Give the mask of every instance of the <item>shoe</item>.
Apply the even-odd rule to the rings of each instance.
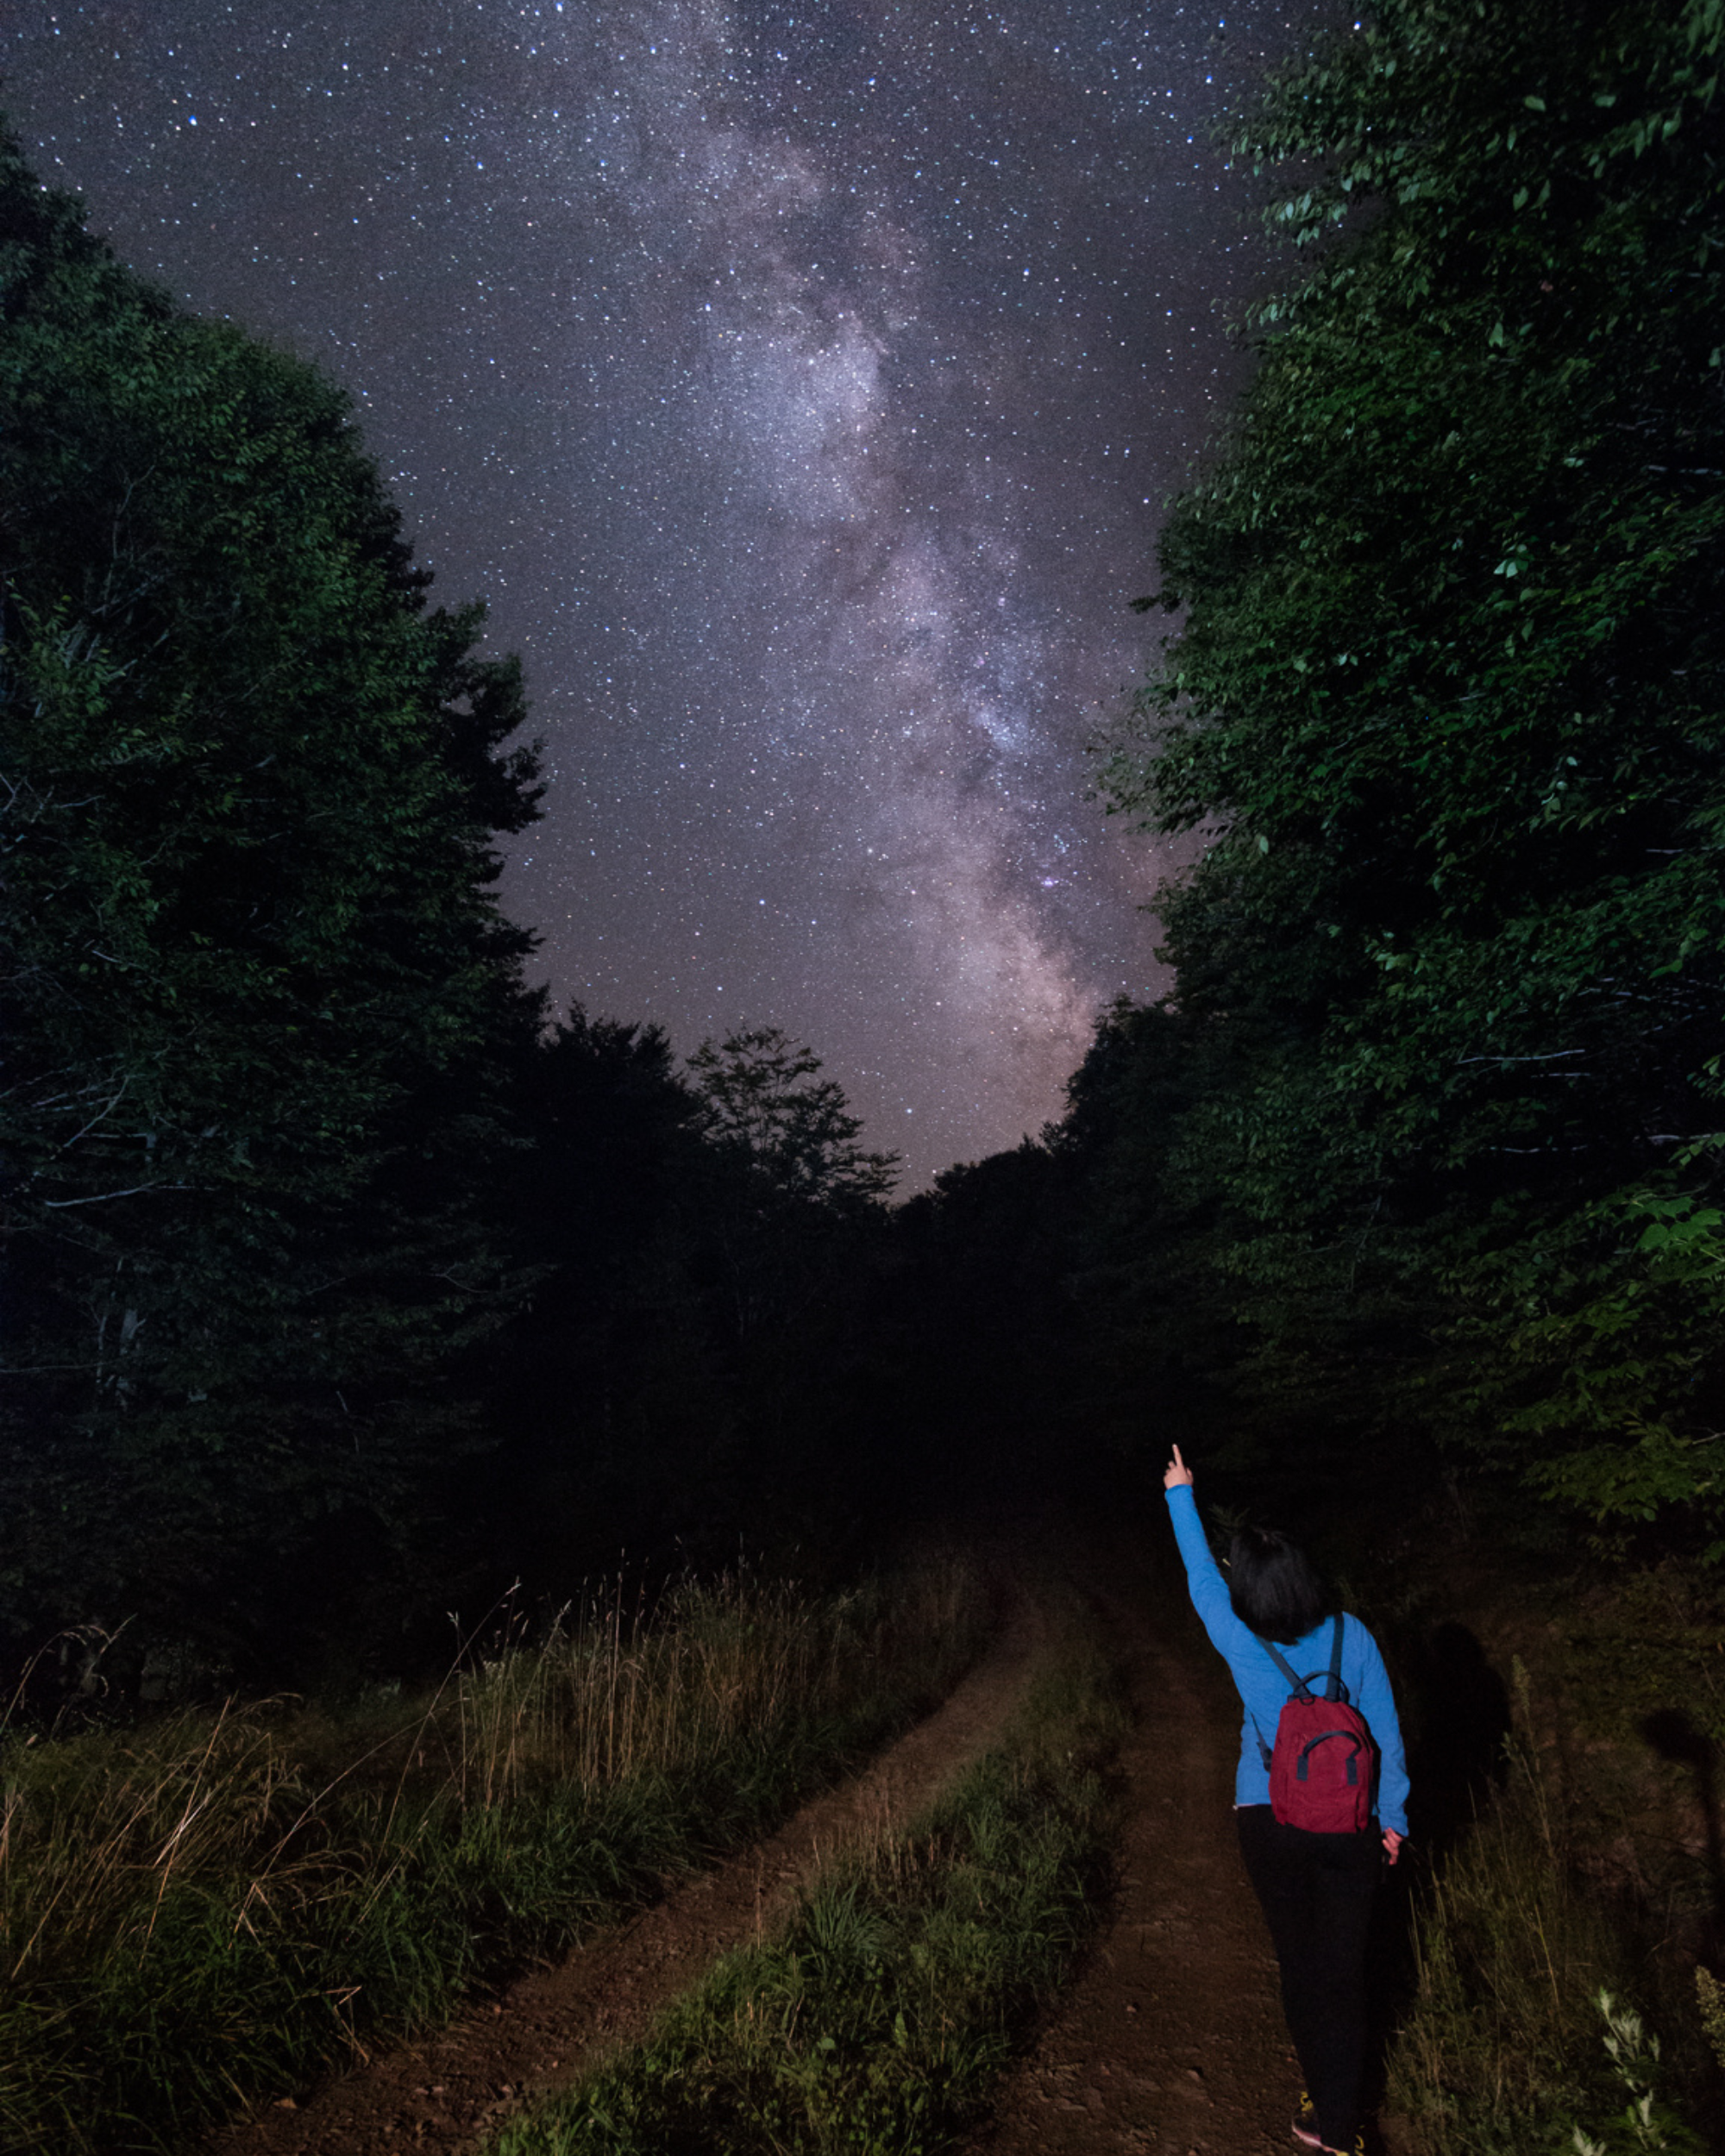
[[[1303,2147],[1319,2153],[1319,2156],[1364,2156],[1364,2134],[1358,2135],[1350,2151],[1339,2150],[1323,2142],[1316,2128],[1315,2110],[1308,2094],[1302,2090],[1299,2110],[1289,2125],[1293,2138]]]

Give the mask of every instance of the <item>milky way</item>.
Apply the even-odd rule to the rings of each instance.
[[[1208,142],[1225,90],[1314,18],[1307,0],[1243,9],[1057,0],[1009,6],[639,0],[616,5],[118,0],[26,13],[7,41],[6,107],[42,178],[85,191],[94,225],[179,296],[316,357],[344,383],[445,603],[484,595],[494,643],[522,653],[551,782],[544,820],[517,843],[504,887],[561,999],[665,1025],[681,1050],[739,1025],[774,1024],[812,1044],[913,1184],[948,1162],[1009,1146],[1052,1113],[1103,1002],[1162,987],[1146,899],[1171,861],[1104,819],[1084,746],[1143,668],[1154,632],[1127,605],[1150,585],[1157,518],[1240,375],[1224,326],[1263,265],[1242,238],[1246,190]]]

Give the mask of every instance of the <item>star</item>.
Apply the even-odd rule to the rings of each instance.
[[[296,0],[268,12],[164,0],[121,42],[110,10],[73,8],[9,40],[9,114],[45,180],[78,188],[122,256],[185,300],[317,358],[343,385],[445,604],[484,596],[494,646],[521,652],[551,780],[545,821],[516,842],[503,887],[560,1000],[665,1025],[680,1050],[740,1023],[773,1025],[813,1045],[875,1134],[907,1154],[909,1189],[949,1163],[1008,1147],[1052,1116],[1104,1005],[1165,987],[1148,900],[1183,858],[1104,821],[1084,747],[1153,655],[1155,630],[1127,603],[1149,586],[1157,519],[1244,367],[1225,329],[1262,267],[1245,235],[1249,188],[1208,141],[1228,90],[1317,17],[1305,3],[1224,14],[1167,0],[900,9],[866,0],[662,0],[458,6],[450,0]]]

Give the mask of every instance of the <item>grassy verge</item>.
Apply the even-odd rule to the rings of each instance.
[[[590,1609],[541,1644],[467,1658],[434,1696],[333,1718],[281,1702],[167,1718],[145,1728],[45,1741],[16,1733],[0,1743],[0,2143],[18,2153],[177,2150],[242,2101],[293,2086],[370,2040],[436,2023],[477,1983],[568,1945],[676,1873],[759,1833],[946,1690],[983,1636],[986,1598],[969,1568],[948,1563],[894,1583],[815,1602],[743,1581],[684,1590],[648,1621],[615,1608]]]
[[[908,2156],[945,2148],[982,2112],[990,2086],[1040,2004],[1056,1990],[1088,1929],[1106,1863],[1107,1798],[1101,1772],[1124,1719],[1100,1651],[1075,1641],[1038,1684],[1009,1738],[919,1824],[826,1871],[782,1937],[729,1955],[666,2016],[651,2039],[561,2096],[511,2122],[493,2146],[493,2156],[745,2156],[762,2152]]]
[[[1414,1924],[1415,1992],[1389,2057],[1389,2097],[1427,2156],[1614,2155],[1632,2151],[1699,2156],[1703,2145],[1670,2099],[1696,2099],[1706,2073],[1699,2012],[1675,1957],[1665,1951],[1620,1880],[1615,1892],[1583,1807],[1561,1785],[1552,1751],[1536,1738],[1525,1673],[1517,1664],[1518,1711],[1502,1789],[1427,1890]],[[1667,2033],[1662,2044],[1628,2003],[1650,2002]]]
[[[1684,2148],[1688,2134],[1725,2149],[1725,2015],[1712,2044],[1697,1982],[1725,1969],[1716,1776],[1725,1739],[1725,1576],[1677,1557],[1640,1565],[1591,1540],[1559,1552],[1446,1497],[1418,1511],[1397,1506],[1333,1523],[1333,1548],[1357,1564],[1358,1603],[1389,1660],[1409,1746],[1415,1837],[1411,1965],[1379,1971],[1398,2024],[1388,2059],[1396,2148],[1432,2156],[1579,2156],[1583,2143],[1609,2152]]]
[[[1429,2149],[1460,2156],[1503,2156],[1511,2150],[1557,2148],[1562,2120],[1592,2112],[1602,2096],[1597,2022],[1590,1998],[1602,1984],[1622,1981],[1620,1942],[1606,1915],[1578,1885],[1565,1818],[1553,1800],[1536,1749],[1521,1737],[1509,1747],[1509,1777],[1491,1808],[1429,1886],[1415,1926],[1416,1992],[1389,2060],[1389,2096]]]

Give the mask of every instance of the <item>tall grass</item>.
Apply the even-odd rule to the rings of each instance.
[[[1602,2039],[1600,1996],[1647,1989],[1650,1971],[1622,1911],[1603,1899],[1573,1830],[1551,1765],[1533,1734],[1526,1674],[1516,1664],[1517,1727],[1508,1745],[1508,1775],[1502,1793],[1428,1888],[1415,1926],[1416,1991],[1388,2061],[1390,2103],[1407,2119],[1425,2156],[1525,2156],[1527,2151],[1573,2152],[1591,2138],[1576,2122],[1609,2121],[1622,2105],[1615,2052]],[[1634,2146],[1687,2146],[1678,2139]],[[1601,2147],[1619,2145],[1609,2126]]]
[[[807,1792],[944,1692],[978,1645],[987,1619],[979,1582],[965,1565],[947,1562],[898,1582],[817,1601],[742,1578],[682,1589],[651,1614],[601,1596],[532,1645],[508,1633],[463,1656],[435,1695],[336,1716],[283,1701],[167,1716],[142,1728],[42,1741],[15,1732],[0,1745],[0,2147],[61,2153],[176,2148],[244,2099],[297,2086],[323,2065],[448,2015],[465,1990],[535,1955],[555,1952],[679,1871],[765,1829]]]
[[[649,2041],[505,2128],[492,2156],[895,2156],[944,2148],[982,2111],[989,2089],[1039,2003],[1054,1992],[1090,1925],[1106,1862],[1107,1799],[1098,1768],[1116,1744],[1124,1720],[1108,1670],[1093,1651],[1076,1656],[1070,1645],[1063,1664],[1044,1675],[1009,1736],[925,1819],[826,1869],[782,1936],[729,1955],[665,2016]]]

